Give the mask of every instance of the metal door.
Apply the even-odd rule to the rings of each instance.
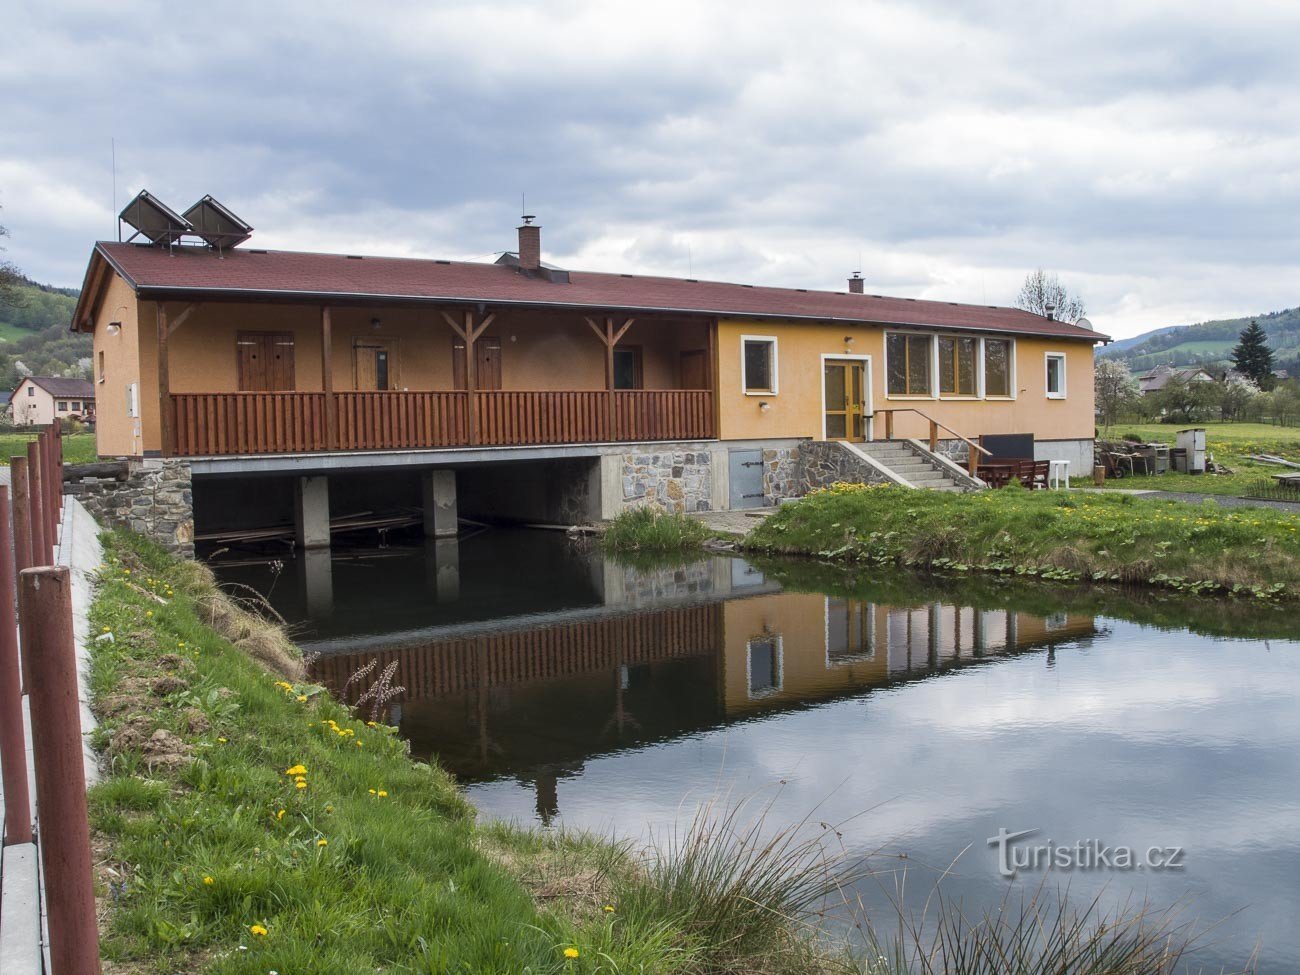
[[[764,503],[762,450],[730,450],[729,455],[729,501],[731,509],[762,507]]]

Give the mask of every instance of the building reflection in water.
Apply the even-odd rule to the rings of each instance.
[[[937,603],[890,605],[831,596],[781,591],[741,559],[713,559],[681,569],[647,573],[605,564],[603,606],[531,615],[526,622],[460,624],[387,638],[373,636],[315,660],[314,675],[340,698],[353,703],[388,664],[398,662],[393,683],[404,688],[386,718],[397,721],[417,756],[433,755],[461,780],[471,782],[510,777],[533,783],[539,820],[549,823],[558,815],[557,783],[596,756],[697,733],[729,722],[852,695],[1017,653],[1048,647],[1047,666],[1053,666],[1055,643],[1092,636],[1096,628],[1092,616],[1060,614],[1045,617]],[[449,553],[437,553],[436,598],[453,600]],[[349,685],[349,678],[376,658],[380,665]]]

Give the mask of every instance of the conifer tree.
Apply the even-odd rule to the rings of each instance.
[[[1272,385],[1273,353],[1267,342],[1266,334],[1256,320],[1252,320],[1248,326],[1240,333],[1239,342],[1230,355],[1237,370],[1257,385],[1266,389]]]

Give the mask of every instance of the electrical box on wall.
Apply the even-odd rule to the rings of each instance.
[[[127,385],[126,390],[126,394],[127,416],[133,418],[139,418],[138,384],[132,383]]]

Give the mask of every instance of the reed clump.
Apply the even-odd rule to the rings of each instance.
[[[621,513],[608,524],[601,538],[602,547],[606,552],[636,554],[685,553],[699,551],[712,534],[702,522],[681,514],[667,513],[644,505]]]

